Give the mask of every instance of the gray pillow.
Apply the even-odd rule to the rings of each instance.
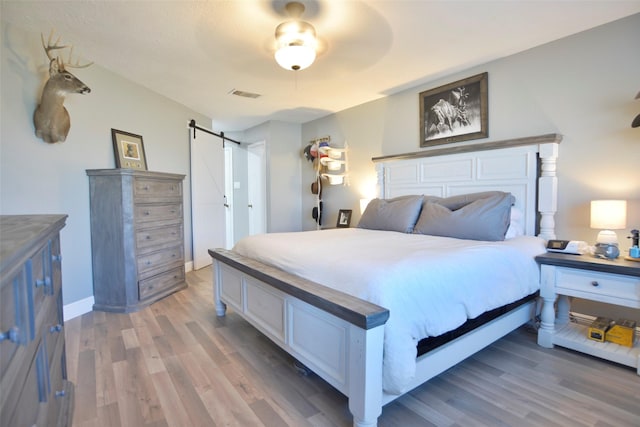
[[[412,232],[421,210],[423,200],[423,196],[403,196],[393,199],[373,199],[367,206],[358,224],[358,228],[378,230],[395,231],[406,233]]]
[[[424,201],[425,205],[428,201],[432,201],[444,206],[453,211],[461,208],[476,200],[483,199],[493,196],[511,194],[500,191],[483,191],[485,192],[480,192],[457,195],[444,198],[436,196],[424,196]]]
[[[500,192],[471,202],[455,210],[449,208],[431,199],[426,200],[419,218],[414,229],[415,233],[475,240],[496,241],[504,240],[510,221],[510,213],[514,198],[510,193],[504,193]]]

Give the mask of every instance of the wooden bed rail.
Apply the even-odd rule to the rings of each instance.
[[[385,324],[389,317],[389,311],[382,307],[330,288],[285,272],[277,268],[267,265],[225,249],[209,249],[208,251],[211,257],[218,260],[287,294],[295,297],[313,306],[331,314],[365,330],[371,329]]]

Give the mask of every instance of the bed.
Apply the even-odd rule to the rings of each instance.
[[[529,321],[535,313],[539,273],[532,256],[544,249],[543,240],[553,238],[557,193],[556,163],[561,135],[552,134],[490,143],[468,145],[373,159],[378,175],[380,203],[423,197],[418,216],[409,233],[376,229],[375,225],[370,227],[258,236],[251,238],[252,245],[239,244],[233,250],[209,249],[213,262],[214,299],[217,315],[224,316],[228,305],[291,355],[348,397],[355,426],[375,426],[383,406]],[[450,200],[486,192],[501,192],[512,196],[508,239],[493,241],[455,239],[445,235],[433,237],[413,232],[427,206],[435,208],[427,199]],[[412,325],[402,320],[416,296],[412,294],[419,283],[430,281],[436,270],[442,270],[442,282],[447,280],[447,269],[455,269],[455,263],[447,267],[448,254],[427,267],[425,259],[437,258],[440,249],[450,247],[465,254],[467,262],[456,264],[470,276],[476,275],[480,284],[498,283],[500,291],[483,292],[491,297],[490,307],[473,307],[479,297],[474,295],[452,309],[442,308],[449,316],[436,316],[447,321],[456,318],[454,326],[431,321],[436,326],[419,336]],[[394,294],[383,290],[377,293],[367,289],[382,289],[382,273],[391,269],[401,270],[405,276],[390,279],[402,291]],[[291,248],[283,261],[265,256],[279,246]],[[306,258],[308,262],[295,257],[308,245],[320,250],[318,256]],[[364,240],[372,253],[350,246],[352,239]],[[368,267],[362,259],[346,258],[350,252],[363,252],[362,256],[375,262]],[[520,290],[502,301],[508,284]],[[385,251],[394,254],[393,264],[385,264],[388,257],[375,257]],[[372,242],[380,240],[381,232],[387,249],[376,249]],[[349,260],[349,269],[337,271],[342,259]],[[300,252],[295,244],[304,234],[315,241],[299,241]],[[425,312],[437,312],[438,304],[421,309]],[[472,243],[472,247],[458,247],[461,240]],[[413,340],[410,350],[405,339],[410,335]],[[459,322],[461,304],[466,318]],[[473,290],[464,288],[461,299]],[[484,271],[476,264],[492,266]],[[447,339],[432,345],[446,334]],[[485,276],[493,270],[498,276]],[[514,221],[521,227],[514,231]],[[418,263],[421,268],[408,269]],[[343,246],[341,251],[330,249]]]

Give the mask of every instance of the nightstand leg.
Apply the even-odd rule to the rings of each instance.
[[[569,322],[570,302],[569,297],[565,295],[559,295],[557,301],[557,312],[556,325],[565,325]]]
[[[538,344],[543,347],[549,348],[553,348],[553,337],[555,330],[555,310],[554,306],[555,300],[555,294],[552,298],[543,297],[543,304],[541,314],[541,323],[540,328],[538,331]]]

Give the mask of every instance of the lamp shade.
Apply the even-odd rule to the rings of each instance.
[[[310,66],[315,61],[316,53],[312,47],[303,45],[301,46],[290,45],[282,47],[276,51],[275,56],[276,62],[283,68],[296,71],[304,69]]]
[[[595,200],[591,202],[591,210],[590,227],[596,229],[608,229],[612,230],[617,229],[624,229],[626,226],[626,222],[627,204],[626,200]]]

